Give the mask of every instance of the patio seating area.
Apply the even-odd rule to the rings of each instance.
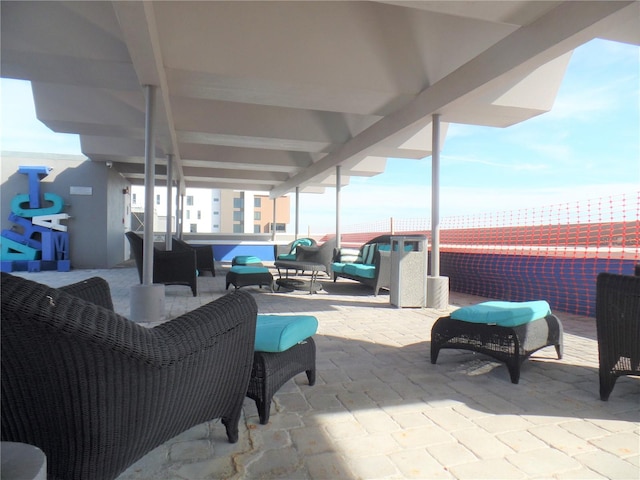
[[[256,299],[259,314],[312,315],[318,319],[315,385],[311,386],[304,371],[283,385],[274,396],[268,425],[261,425],[255,401],[245,398],[237,444],[228,443],[224,425],[218,420],[206,422],[176,436],[129,467],[117,480],[165,479],[358,479],[362,478],[473,479],[481,478],[636,479],[640,470],[639,378],[630,376],[620,377],[608,401],[600,401],[595,319],[553,311],[564,325],[563,359],[559,360],[553,346],[538,351],[522,364],[519,384],[512,384],[505,364],[485,355],[465,350],[441,350],[436,365],[430,363],[430,333],[435,321],[460,306],[478,303],[487,299],[451,292],[449,310],[391,307],[386,291],[374,296],[370,287],[345,279],[320,278],[325,289],[314,295],[301,291],[283,293],[253,286],[242,287]],[[68,272],[15,272],[19,276],[57,287],[98,275],[109,281],[115,312],[129,316],[129,288],[139,282],[137,270],[128,265],[107,270],[72,270]],[[217,265],[217,276],[198,276],[198,296],[181,286],[166,285],[165,308],[167,321],[224,295],[227,266]]]

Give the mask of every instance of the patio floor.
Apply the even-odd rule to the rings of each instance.
[[[620,377],[607,403],[598,400],[598,355],[594,319],[556,312],[564,327],[564,359],[557,361],[553,346],[539,351],[523,364],[519,385],[511,384],[506,366],[476,353],[443,349],[435,366],[429,362],[430,332],[433,322],[446,311],[392,307],[387,292],[375,297],[368,288],[344,279],[334,284],[325,276],[324,290],[317,294],[270,292],[266,289],[244,287],[254,295],[261,313],[305,313],[318,317],[316,386],[309,387],[304,372],[285,384],[274,398],[269,425],[260,425],[254,402],[246,398],[238,444],[228,444],[224,428],[218,420],[198,425],[150,452],[119,476],[117,480],[166,479],[515,479],[638,479],[640,475],[640,381],[636,378]],[[138,283],[136,269],[124,267],[105,270],[73,270],[69,272],[15,273],[56,287],[93,276],[103,276],[111,285],[116,312],[129,316],[129,287]],[[166,287],[166,318],[172,318],[224,294],[225,266],[218,266],[217,277],[199,277],[199,296],[194,298],[188,287]],[[451,292],[452,307],[476,303],[484,299]]]

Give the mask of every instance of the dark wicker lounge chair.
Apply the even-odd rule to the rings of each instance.
[[[238,425],[253,363],[257,307],[251,295],[241,291],[229,294],[197,309],[151,329],[136,324],[110,310],[111,301],[108,284],[103,279],[95,278],[64,288],[56,289],[2,272],[1,416],[2,440],[32,444],[43,450],[47,457],[48,478],[87,480],[112,479],[149,451],[192,426],[220,417],[231,443],[238,440]]]
[[[170,251],[164,251],[154,247],[153,266],[153,282],[168,285],[182,285],[189,286],[193,292],[193,296],[197,296],[197,259],[195,250],[191,249],[185,249],[178,246]],[[143,238],[134,232],[126,232],[125,235],[129,241],[139,275],[140,282],[142,283],[143,255]]]
[[[180,248],[184,250],[187,249],[191,249],[196,252],[197,268],[200,274],[206,271],[210,271],[215,278],[215,268],[213,246],[211,245],[196,245],[190,244],[173,236],[172,241],[175,246],[174,249]]]
[[[622,275],[607,273],[600,273],[597,278],[596,301],[596,317],[599,357],[600,398],[604,401],[608,400],[618,377],[624,375],[640,375],[640,276]]]

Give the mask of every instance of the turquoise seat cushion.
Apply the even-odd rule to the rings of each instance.
[[[295,253],[293,254],[282,254],[278,255],[277,260],[281,260],[294,261],[296,260],[296,255]]]
[[[359,277],[371,279],[375,278],[376,270],[375,265],[371,265],[359,264],[354,263],[352,264],[347,264],[345,265],[342,273]]]
[[[255,350],[262,352],[271,352],[275,353],[285,351],[309,337],[313,336],[317,332],[318,322],[315,316],[301,315],[259,315],[257,317],[255,343]]]
[[[332,271],[335,273],[343,273],[344,268],[347,264],[339,262],[335,262],[331,264]]]
[[[383,251],[390,251],[391,249],[391,245],[389,244],[378,244],[378,250]]]
[[[242,256],[235,256],[232,260],[232,265],[242,265],[257,264],[261,264],[262,261],[258,257],[245,255],[240,255]]]
[[[253,266],[235,265],[230,268],[230,272],[233,272],[239,274],[249,274],[264,273],[268,273],[269,269],[265,267],[257,266]]]
[[[538,301],[520,302],[491,301],[469,306],[463,307],[455,311],[451,315],[452,319],[476,323],[480,323],[508,327],[512,327],[525,324],[532,321],[543,318],[550,314],[551,310],[548,302],[542,300]]]

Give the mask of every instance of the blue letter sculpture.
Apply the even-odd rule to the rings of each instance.
[[[0,237],[0,252],[1,270],[7,272],[18,270],[40,271],[41,269],[48,270],[68,271],[70,267],[67,226],[59,222],[70,218],[68,214],[62,212],[65,204],[61,196],[51,193],[44,193],[41,200],[40,189],[40,180],[48,175],[52,168],[41,166],[20,166],[18,172],[28,176],[29,194],[17,194],[11,202],[11,212],[8,219],[15,224],[11,230],[2,230]]]

